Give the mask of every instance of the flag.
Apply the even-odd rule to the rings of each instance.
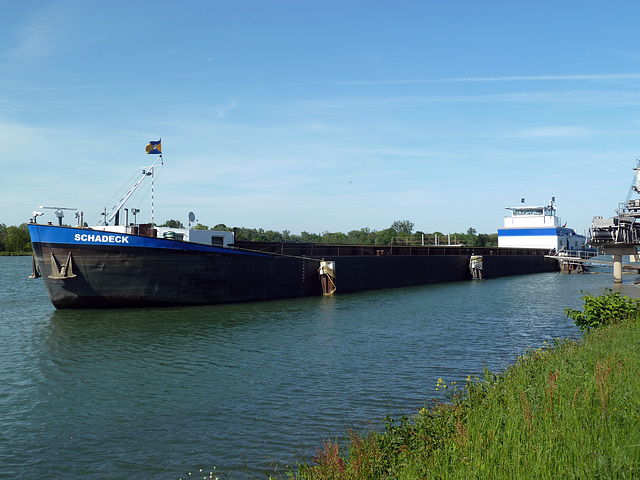
[[[161,140],[157,140],[159,141],[150,141],[146,147],[146,153],[149,154],[162,154],[161,145]]]

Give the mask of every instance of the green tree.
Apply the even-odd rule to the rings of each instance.
[[[224,224],[216,224],[212,229],[212,230],[219,231],[233,231],[233,229],[229,227],[228,227]]]
[[[474,246],[483,247],[488,247],[497,246],[497,234],[478,234],[476,238],[476,242]]]
[[[306,243],[319,243],[321,240],[320,236],[316,234],[307,232],[306,231],[302,231],[299,237],[301,242]]]
[[[0,223],[0,252],[5,250],[5,243],[7,227],[4,223]]]
[[[322,234],[321,243],[338,244],[347,244],[347,237],[344,233],[340,232],[332,232],[326,231]]]
[[[469,228],[463,236],[462,234],[463,243],[470,246],[481,246],[479,245],[478,244],[477,237],[476,233],[477,233],[476,229],[472,227],[469,227]]]
[[[266,241],[277,242],[283,242],[283,234],[279,232],[271,230],[266,230],[263,235],[266,240]]]
[[[159,226],[162,226],[160,227],[174,228],[178,228],[183,229],[184,227],[183,223],[177,220],[172,219],[168,220],[163,224]]]
[[[382,245],[386,245],[390,244],[392,239],[397,233],[394,228],[390,227],[390,228],[376,232],[375,241],[374,239],[374,244]]]
[[[352,244],[370,245],[375,243],[375,238],[377,233],[374,229],[373,231],[367,227],[358,230],[354,230],[350,231],[347,235],[347,243]]]
[[[362,238],[362,230],[358,231],[359,230],[352,230],[347,233],[346,240],[348,244],[365,244],[367,240]]]
[[[256,239],[256,229],[251,229],[244,227],[240,227],[236,229],[235,239],[238,241],[251,241]],[[214,229],[216,231],[217,227],[221,225],[217,225]]]
[[[398,220],[393,222],[391,226],[397,236],[409,236],[413,233],[414,223],[408,220]]]
[[[15,226],[6,227],[6,232],[3,241],[4,251],[18,253],[31,251],[30,238],[27,225],[28,224],[24,223],[17,227]]]

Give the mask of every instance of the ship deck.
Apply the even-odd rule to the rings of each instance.
[[[528,248],[475,247],[462,245],[362,245],[339,244],[299,243],[274,242],[236,241],[234,245],[237,248],[267,253],[316,258],[324,258],[344,256],[372,256],[391,255],[395,256],[452,255],[505,255],[509,256],[522,255],[545,255],[549,253],[549,249]]]

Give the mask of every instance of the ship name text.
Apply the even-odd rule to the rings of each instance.
[[[112,243],[129,244],[129,236],[113,235],[89,234],[81,234],[77,233],[79,234],[75,234],[74,239],[77,242],[93,242],[108,243]]]

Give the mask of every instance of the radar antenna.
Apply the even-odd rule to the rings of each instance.
[[[78,209],[74,208],[63,207],[51,206],[41,206],[38,208],[45,209],[51,209],[55,210],[55,214],[58,218],[59,224],[59,226],[62,226],[62,220],[64,216],[64,210],[76,211]],[[34,217],[36,216],[34,211]]]

